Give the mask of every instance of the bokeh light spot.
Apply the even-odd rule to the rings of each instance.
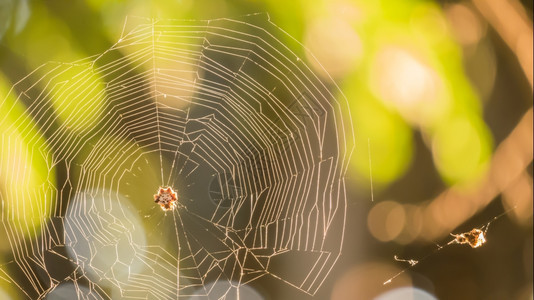
[[[309,57],[308,61],[310,61],[315,70],[324,76],[331,76],[335,78],[341,78],[354,68],[361,59],[363,55],[363,48],[361,40],[359,36],[349,23],[342,19],[331,17],[326,18],[317,19],[308,25],[304,43],[305,45],[313,54],[316,59]],[[311,54],[307,53],[308,57]]]
[[[357,130],[356,141],[357,148],[352,158],[353,172],[363,180],[362,189],[369,188],[370,172],[374,187],[377,191],[402,175],[410,165],[413,151],[413,134],[411,129],[397,113],[389,110],[371,95],[362,91],[363,87],[352,83],[352,79],[347,81],[346,94],[348,99],[359,99],[350,103],[354,126]],[[369,163],[371,156],[372,172]]]
[[[445,11],[446,15],[452,29],[452,32],[457,41],[464,46],[477,44],[486,32],[486,27],[468,5],[461,3],[453,4],[447,7]]]
[[[407,299],[416,300],[436,300],[436,297],[423,290],[413,287],[404,287],[400,288],[397,288],[384,293],[375,298],[375,300],[395,300],[402,299],[409,300]]]
[[[470,118],[466,117],[455,117],[441,124],[434,133],[432,141],[432,152],[437,168],[448,183],[469,183],[479,178],[486,171],[491,152],[490,145],[490,138],[482,126],[477,126],[474,116]]]
[[[425,124],[434,120],[439,116],[447,112],[447,103],[442,96],[443,92],[442,81],[436,72],[422,61],[417,55],[405,49],[395,46],[388,46],[379,51],[374,60],[370,76],[370,83],[373,93],[382,100],[388,106],[397,109],[404,118],[409,121],[416,124]]]
[[[405,224],[406,216],[402,205],[393,201],[383,201],[374,206],[368,214],[368,222],[367,222],[369,230],[375,238],[381,241],[390,241],[396,238],[401,232]]]

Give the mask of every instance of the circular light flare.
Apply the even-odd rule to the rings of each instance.
[[[426,300],[438,300],[435,296],[421,289],[413,287],[400,287],[402,288],[397,288],[386,292],[382,294],[375,298],[375,300],[390,300],[403,299]]]
[[[480,123],[484,121],[477,120],[472,117],[465,117],[461,116],[445,120],[437,126],[432,136],[431,147],[435,164],[440,173],[449,184],[460,184],[466,187],[471,185],[481,178],[487,170],[491,149],[488,140],[492,138],[485,132]]]
[[[406,222],[406,215],[402,205],[393,201],[383,201],[374,206],[369,213],[367,222],[369,230],[374,237],[379,240],[384,242],[394,240],[402,231]]]
[[[476,45],[485,35],[487,27],[485,23],[482,23],[478,16],[473,11],[470,7],[464,4],[452,4],[445,9],[445,14],[448,20],[454,36],[459,43],[464,46]]]
[[[438,45],[448,38],[448,25],[441,8],[431,2],[421,2],[412,10],[410,18],[410,28],[414,35],[424,40],[428,43],[434,45]]]
[[[104,189],[97,189],[93,190],[85,190],[77,192],[70,201],[65,218],[66,249],[68,256],[74,261],[89,261],[81,265],[84,273],[87,278],[98,282],[104,286],[110,287],[117,286],[117,283],[127,283],[131,277],[147,274],[146,264],[139,258],[138,253],[147,247],[147,234],[140,218],[128,199],[123,195],[115,191]],[[109,231],[109,238],[115,242],[107,245],[101,241],[99,233],[109,228],[115,229]],[[90,224],[92,218],[100,221],[93,227],[84,225]],[[111,270],[112,276],[103,275]],[[81,211],[90,211],[86,216]]]
[[[97,292],[93,291],[86,286],[69,282],[62,282],[58,284],[47,294],[46,299],[57,299],[59,300],[64,299],[95,298],[97,297]]]
[[[426,124],[435,120],[447,111],[447,101],[445,101],[443,83],[437,73],[416,55],[408,50],[397,46],[387,46],[379,51],[374,60],[370,73],[370,81],[371,89],[375,95],[383,101],[387,106],[395,108],[405,119],[415,124]]]
[[[12,299],[12,298],[8,292],[9,291],[5,290],[0,286],[0,299]]]
[[[401,233],[396,237],[395,241],[401,244],[408,244],[418,238],[420,233],[422,229],[423,221],[423,213],[421,207],[416,205],[409,204],[405,204],[403,207],[405,214],[406,225],[404,227]]]
[[[263,300],[265,299],[257,290],[252,287],[248,285],[242,285],[238,282],[232,281],[230,282],[216,282],[208,283],[206,287],[200,288],[193,293],[187,300],[199,300],[208,298],[211,299],[236,299],[259,300]]]
[[[312,53],[306,52],[308,60],[314,69],[319,72],[321,76],[328,78],[329,75],[335,78],[341,78],[354,69],[361,59],[363,55],[363,48],[361,40],[357,33],[347,21],[333,17],[329,17],[315,20],[307,26],[307,31],[305,35],[304,42],[306,47]]]

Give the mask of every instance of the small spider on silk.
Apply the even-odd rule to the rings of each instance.
[[[160,187],[158,193],[154,195],[154,202],[160,205],[162,209],[162,210],[167,211],[175,208],[176,207],[177,197],[177,193],[170,187]]]
[[[486,231],[482,231],[481,229],[475,228],[468,232],[457,234],[451,234],[455,239],[448,244],[450,244],[454,243],[459,244],[468,244],[473,248],[477,248],[481,246],[486,242],[485,235]]]

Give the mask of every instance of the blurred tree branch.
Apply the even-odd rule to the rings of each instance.
[[[497,32],[517,57],[520,64],[528,80],[532,89],[533,86],[533,35],[532,22],[527,15],[525,10],[518,0],[472,0],[476,7],[488,22]]]
[[[422,234],[426,238],[433,240],[442,237],[484,208],[510,185],[517,181],[531,162],[533,158],[533,130],[532,126],[533,120],[533,111],[531,107],[506,139],[497,148],[491,162],[490,170],[484,179],[476,186],[467,191],[454,186],[443,192],[426,206],[424,212],[424,222]]]
[[[434,240],[444,236],[478,212],[483,209],[494,199],[525,174],[525,170],[533,160],[533,110],[531,106],[514,129],[504,141],[498,146],[492,159],[489,171],[479,184],[467,191],[460,187],[454,186],[446,190],[424,207],[422,234],[424,238]],[[494,28],[516,56],[527,78],[531,88],[533,88],[533,35],[532,22],[527,15],[520,2],[516,0],[473,0],[474,4],[487,21]]]

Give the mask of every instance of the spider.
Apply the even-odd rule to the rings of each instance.
[[[176,207],[177,197],[177,195],[175,191],[170,187],[160,187],[158,193],[154,195],[154,202],[160,205],[163,211],[164,210],[165,211],[173,209]]]
[[[475,228],[471,230],[471,231],[463,233],[457,234],[451,234],[455,239],[450,243],[464,244],[468,244],[473,248],[477,248],[481,246],[486,242],[485,235],[486,231],[482,231],[481,229]]]

